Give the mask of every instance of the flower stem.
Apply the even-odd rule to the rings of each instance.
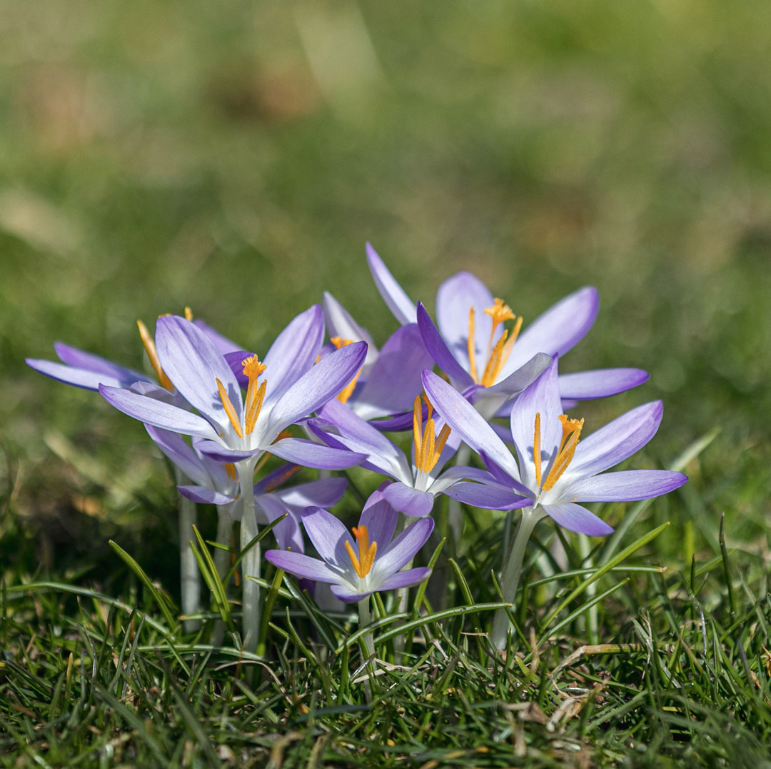
[[[501,581],[501,588],[504,601],[513,604],[515,600],[528,541],[537,523],[544,515],[543,511],[536,512],[532,507],[524,507],[522,511],[517,529],[515,533],[503,571]],[[506,648],[510,622],[507,612],[503,609],[499,609],[495,614],[490,639],[494,646],[498,649]]]
[[[247,651],[255,651],[258,638],[260,621],[260,586],[246,576],[260,576],[261,556],[261,548],[259,542],[248,551],[241,561],[243,578],[242,599],[242,638],[243,648]],[[240,532],[240,545],[242,552],[258,533],[258,526],[256,522],[253,488],[254,468],[258,457],[251,457],[236,464],[241,491],[242,514]]]
[[[189,544],[194,535],[192,527],[197,525],[197,514],[195,502],[179,494],[179,515],[178,519],[180,548],[181,606],[183,615],[195,614],[200,611],[201,578],[193,551]],[[196,620],[186,620],[183,624],[184,631],[188,633],[195,632],[200,626],[200,622]],[[179,469],[175,467],[176,485],[186,485],[189,481]]]
[[[372,622],[372,618],[370,608],[370,595],[358,601],[359,619],[359,628],[362,629],[369,626]],[[373,634],[371,632],[364,635],[362,641],[362,651],[367,658],[374,657],[375,653]],[[365,698],[368,704],[372,699],[372,692],[371,681],[377,667],[374,658],[367,669],[367,673],[369,680],[364,685]]]

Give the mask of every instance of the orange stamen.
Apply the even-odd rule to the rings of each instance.
[[[536,413],[535,420],[535,428],[533,449],[534,455],[534,460],[536,475],[536,482],[538,487],[541,487],[542,474],[541,465],[541,456],[540,441],[541,437],[540,432],[540,413]]]
[[[500,299],[495,297],[494,304],[484,309],[484,313],[492,318],[492,326],[485,356],[486,363],[481,377],[479,377],[476,364],[475,334],[475,309],[471,307],[469,313],[469,335],[467,343],[470,367],[470,373],[475,383],[488,387],[493,386],[511,354],[514,345],[522,327],[522,318],[515,315],[509,306]],[[505,329],[496,342],[495,336],[498,326],[509,320],[515,320],[514,325],[510,332]]]
[[[226,391],[224,386],[218,377],[216,381],[220,398],[224,409],[237,435],[243,439],[244,435],[239,422],[236,411]]]
[[[569,418],[565,415],[560,415],[559,418],[562,424],[563,432],[558,451],[547,476],[543,483],[542,490],[546,491],[551,490],[570,464],[577,448],[584,421]],[[536,415],[536,434],[540,436],[539,425],[539,415]],[[538,481],[539,468],[537,463],[536,468]]]
[[[469,331],[467,343],[467,347],[470,367],[470,373],[475,383],[478,383],[478,380],[476,371],[475,348],[475,310],[473,306],[469,309]]]
[[[137,319],[137,324],[144,348],[161,386],[170,392],[174,392],[174,386],[171,382],[161,366],[154,341],[143,322]]]
[[[188,305],[184,309],[184,315],[186,319],[187,320],[191,322],[193,321],[193,317],[194,317],[191,309]]]
[[[365,578],[370,572],[374,563],[377,549],[377,542],[369,543],[369,534],[366,526],[363,525],[351,528],[358,545],[358,558],[349,541],[345,541],[345,547],[350,558],[355,571],[360,578]]]
[[[419,472],[429,472],[434,469],[437,463],[451,431],[450,427],[445,424],[437,437],[435,427],[435,422],[432,416],[434,406],[426,399],[428,409],[427,420],[424,427],[422,423],[422,410],[420,404],[420,398],[416,396],[413,414],[413,438],[414,442],[415,466]]]
[[[354,391],[362,369],[360,369],[349,383],[337,396],[337,400],[344,404],[349,400]],[[330,342],[334,345],[337,350],[347,346],[353,343],[353,340],[343,339],[338,336],[330,338]]]
[[[226,472],[229,478],[233,480],[237,480],[237,475],[235,465],[234,463],[225,463]]]
[[[256,355],[251,355],[242,362],[242,369],[243,373],[248,379],[247,393],[245,405],[246,417],[245,427],[247,435],[252,433],[254,429],[261,410],[265,395],[266,385],[265,379],[258,387],[257,382],[258,377],[265,371],[266,367],[263,363],[261,363]]]

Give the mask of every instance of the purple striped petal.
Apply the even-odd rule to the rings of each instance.
[[[295,552],[304,552],[304,545],[299,525],[295,516],[282,502],[276,494],[255,495],[256,512],[260,523],[270,523],[282,517],[287,517],[275,526],[272,532],[280,549],[285,550],[289,549]],[[260,521],[260,511],[264,514],[265,520]]]
[[[24,360],[29,367],[50,378],[72,386],[91,391],[98,391],[100,385],[118,388],[126,388],[126,382],[122,379],[115,378],[103,373],[99,373],[71,367],[67,365],[44,359],[28,358]]]
[[[193,407],[220,427],[220,432],[231,432],[232,428],[221,401],[216,380],[221,380],[240,421],[243,407],[240,387],[225,359],[205,333],[193,323],[177,316],[166,316],[158,319],[156,327],[156,340],[159,358],[164,370],[176,388]]]
[[[54,349],[60,361],[75,368],[79,368],[96,373],[102,373],[112,377],[122,382],[125,387],[136,381],[152,381],[151,378],[142,373],[119,365],[109,360],[61,342],[54,342]]]
[[[552,519],[559,525],[573,532],[593,536],[606,536],[613,533],[613,529],[590,511],[578,504],[567,502],[556,505],[544,505],[543,508]]]
[[[430,575],[432,570],[427,567],[418,567],[398,572],[387,578],[380,584],[378,591],[383,591],[410,587],[418,584],[427,579]]]
[[[300,466],[292,463],[288,463],[282,465],[268,474],[264,476],[261,480],[254,484],[254,493],[257,494],[269,493],[277,489],[290,479],[297,473]]]
[[[216,433],[208,422],[201,417],[185,410],[150,397],[144,396],[125,389],[100,386],[99,391],[106,400],[117,409],[142,422],[157,427],[186,435],[197,436],[208,439],[216,437]]]
[[[416,554],[429,538],[434,527],[434,520],[430,517],[419,518],[415,523],[408,526],[382,553],[378,553],[374,567],[378,579],[384,579],[398,571],[413,559]]]
[[[212,487],[212,480],[203,462],[196,453],[179,434],[154,427],[150,425],[145,425],[147,431],[153,441],[175,466],[179,468],[185,476],[200,486]]]
[[[388,486],[383,493],[388,502],[398,511],[410,517],[421,518],[430,514],[433,508],[434,500],[434,495],[425,491],[421,491],[397,481]]]
[[[335,477],[329,477],[298,485],[288,489],[276,491],[275,493],[287,507],[299,513],[308,507],[320,507],[327,510],[339,502],[347,488],[348,482],[345,478]]]
[[[200,319],[196,319],[192,321],[198,328],[202,330],[224,357],[230,353],[240,351],[242,348],[234,342],[221,334],[209,324]]]
[[[455,432],[473,449],[478,452],[484,452],[495,462],[515,478],[519,478],[519,473],[512,455],[485,420],[466,399],[449,384],[430,371],[426,371],[423,375],[424,387],[433,405]]]
[[[502,333],[503,329],[502,324],[497,327],[494,335],[491,340],[492,318],[483,311],[494,304],[494,299],[492,294],[484,283],[471,273],[463,271],[442,282],[437,292],[436,303],[437,326],[452,355],[462,366],[465,371],[470,371],[470,364],[468,352],[468,343],[470,327],[469,318],[471,307],[475,312],[475,329],[474,340],[476,365],[483,369],[490,350]]]
[[[549,355],[538,353],[518,369],[492,386],[481,391],[479,395],[497,394],[514,395],[524,390],[538,378],[552,363],[552,359]]]
[[[518,368],[538,352],[545,353],[551,356],[564,354],[586,335],[593,324],[599,311],[599,294],[595,287],[585,287],[564,298],[541,315],[526,327],[514,346],[512,354],[504,367],[503,376],[507,376]]]
[[[386,342],[379,355],[367,374],[367,378],[360,391],[356,394],[354,406],[357,414],[367,420],[390,415],[410,409],[415,397],[422,392],[422,370],[433,367],[433,360],[424,344],[418,327],[413,323],[400,327]]]
[[[275,405],[271,413],[268,434],[277,435],[284,429],[299,420],[317,411],[339,393],[353,378],[360,369],[366,355],[366,342],[357,342],[342,348],[328,355],[315,365],[290,387]]]
[[[689,480],[683,473],[661,470],[632,470],[608,473],[581,480],[565,489],[564,496],[575,502],[621,502],[638,501],[662,495],[680,487]]]
[[[201,441],[196,441],[196,449],[209,458],[217,462],[226,463],[236,463],[262,453],[264,450],[260,448],[245,450],[230,449],[223,446],[218,442],[214,440],[203,440]]]
[[[369,534],[369,541],[378,543],[378,549],[382,550],[390,546],[398,520],[398,513],[386,499],[384,493],[390,485],[381,491],[379,488],[370,497],[365,505],[359,520],[359,526],[366,526]]]
[[[316,442],[298,438],[285,438],[271,445],[267,450],[272,454],[293,463],[308,467],[331,470],[337,470],[346,469],[358,465],[366,459],[366,455],[345,450],[333,448]]]
[[[574,458],[569,468],[570,475],[578,477],[594,475],[610,468],[623,461],[636,452],[650,441],[657,431],[663,415],[663,405],[661,401],[655,401],[638,407],[617,418],[579,442]]]
[[[224,505],[234,501],[235,498],[201,486],[191,486],[178,486],[177,488],[183,496],[197,503],[204,504]]]
[[[366,249],[368,264],[374,281],[381,296],[398,321],[403,325],[416,322],[416,311],[415,304],[410,299],[388,269],[382,260],[371,245],[367,242]]]
[[[482,509],[499,510],[515,510],[533,503],[529,497],[519,496],[510,488],[497,484],[490,485],[463,481],[455,484],[443,493],[465,504]]]
[[[273,565],[295,576],[325,583],[334,583],[339,579],[339,575],[324,562],[300,553],[290,551],[270,550],[265,553],[265,558]]]
[[[638,386],[649,380],[650,375],[644,370],[632,368],[609,369],[588,371],[559,375],[559,387],[560,395],[563,400],[587,400],[613,396]]]
[[[344,340],[363,341],[368,345],[367,357],[365,359],[365,366],[371,366],[378,357],[378,350],[366,329],[359,325],[342,305],[328,292],[323,293],[323,310],[327,328],[327,333],[330,338],[337,336]]]
[[[432,358],[442,371],[446,373],[457,387],[465,388],[474,384],[474,380],[463,365],[457,360],[452,351],[445,342],[422,303],[419,302],[417,307],[418,325],[424,343]]]
[[[324,321],[322,309],[319,305],[315,305],[295,317],[277,337],[266,354],[263,362],[267,368],[264,374],[267,382],[266,403],[276,402],[291,387],[312,368],[323,343],[324,331]]]
[[[345,603],[356,603],[378,591],[376,590],[370,590],[366,592],[357,592],[349,583],[338,583],[330,585],[330,591],[334,597]]]
[[[351,536],[341,521],[323,509],[317,507],[307,509],[301,515],[303,526],[318,554],[328,563],[346,571],[352,571],[352,563],[345,547],[347,541],[357,553],[357,548]]]
[[[248,385],[248,377],[243,372],[243,362],[254,354],[244,350],[238,350],[224,354],[225,360],[242,389],[247,389]]]

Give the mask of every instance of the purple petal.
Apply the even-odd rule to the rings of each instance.
[[[423,341],[432,358],[443,372],[447,374],[457,387],[468,387],[474,384],[474,380],[465,368],[456,358],[451,350],[447,345],[422,304],[419,301],[417,310],[418,324]]]
[[[349,572],[353,568],[345,546],[346,541],[357,551],[353,539],[341,521],[323,509],[317,507],[310,508],[303,512],[301,517],[304,528],[319,555],[328,563]]]
[[[204,332],[213,343],[223,356],[243,349],[234,342],[221,334],[203,320],[196,319],[192,322]]]
[[[236,463],[254,456],[263,452],[263,449],[258,448],[249,450],[237,450],[224,447],[218,442],[214,440],[204,440],[200,441],[196,441],[196,449],[206,456],[217,462],[226,463]]]
[[[577,477],[593,475],[602,472],[628,458],[651,440],[659,427],[663,414],[663,405],[661,401],[655,401],[638,407],[617,418],[579,442],[574,458],[569,468],[569,474]]]
[[[71,367],[67,365],[43,359],[26,358],[25,362],[34,370],[50,378],[78,388],[93,391],[98,391],[100,384],[111,387],[122,388],[126,386],[125,381],[104,374]]]
[[[197,503],[204,504],[224,505],[234,501],[234,497],[219,493],[209,488],[198,486],[178,486],[179,493],[185,497]]]
[[[633,368],[616,368],[581,372],[559,375],[559,387],[560,395],[563,400],[587,400],[612,396],[636,387],[648,381],[650,375],[646,371]]]
[[[261,480],[254,484],[254,493],[257,494],[269,493],[277,489],[293,477],[299,470],[300,466],[296,464],[288,463],[282,465],[268,474],[264,476]],[[317,505],[322,507],[324,505]]]
[[[558,505],[543,505],[544,509],[557,524],[573,532],[593,536],[606,536],[613,533],[613,529],[590,511],[578,504],[566,502]]]
[[[298,485],[291,488],[275,492],[285,505],[299,513],[307,507],[320,507],[327,510],[339,502],[346,490],[348,483],[345,478],[335,477],[329,477]]]
[[[322,308],[318,305],[314,305],[295,317],[276,338],[267,353],[263,362],[266,367],[264,375],[267,381],[266,402],[270,403],[275,402],[291,387],[312,368],[323,343],[324,331],[324,322]]]
[[[224,358],[242,389],[247,389],[248,385],[248,378],[243,372],[243,362],[254,354],[244,350],[238,350],[224,354]]]
[[[54,348],[58,358],[64,363],[75,368],[79,368],[96,373],[102,373],[121,381],[127,386],[136,381],[153,381],[144,374],[122,366],[102,357],[84,351],[61,342],[54,342]]]
[[[428,492],[415,489],[400,482],[395,482],[387,487],[383,493],[388,502],[397,510],[411,517],[421,518],[430,514],[433,508],[434,500],[434,495]]]
[[[517,394],[525,389],[537,379],[552,363],[552,359],[549,355],[538,353],[518,369],[492,386],[477,394],[485,396],[489,393],[511,395]]]
[[[217,436],[210,424],[203,418],[185,410],[150,397],[144,396],[125,389],[108,387],[101,385],[98,390],[106,400],[117,409],[138,420],[156,427],[187,435],[198,436],[208,439]]]
[[[424,387],[433,405],[449,425],[473,449],[478,452],[484,452],[513,477],[519,478],[519,474],[514,458],[483,417],[449,384],[431,372],[426,370],[423,375]]]
[[[377,489],[370,497],[365,505],[359,520],[359,526],[366,526],[369,534],[369,541],[378,543],[378,549],[383,550],[391,543],[398,520],[398,514],[384,496],[384,490]],[[390,483],[386,488],[390,487]]]
[[[371,245],[367,242],[366,249],[368,264],[374,281],[381,296],[397,320],[403,325],[416,322],[416,307],[395,279],[382,260]]]
[[[212,480],[205,465],[196,453],[179,434],[154,427],[150,425],[145,425],[147,432],[158,447],[183,474],[200,486],[211,488]]]
[[[366,355],[366,342],[357,342],[342,348],[325,357],[308,371],[286,391],[274,407],[270,417],[270,423],[267,433],[277,435],[288,426],[318,410],[343,390],[360,369]]]
[[[413,411],[411,410],[393,416],[386,419],[379,419],[368,423],[380,432],[402,432],[408,430],[412,430],[413,422]],[[424,419],[426,410],[424,405]]]
[[[342,305],[328,292],[323,293],[323,309],[326,322],[328,336],[331,338],[337,336],[344,340],[363,341],[367,343],[368,347],[367,356],[365,360],[365,367],[373,364],[378,356],[378,350],[367,330],[359,325]]]
[[[265,558],[273,565],[295,576],[320,582],[335,583],[339,578],[338,574],[322,561],[297,552],[276,550],[270,550],[265,553]]]
[[[565,490],[564,495],[574,502],[623,502],[644,500],[665,494],[681,486],[689,480],[683,473],[661,470],[633,470],[608,473],[585,479],[572,484]]]
[[[433,361],[423,342],[419,329],[414,323],[400,327],[386,342],[369,371],[365,383],[356,395],[355,404],[356,414],[367,420],[409,410],[415,397],[422,392],[422,370],[433,367]]]
[[[274,443],[267,449],[270,453],[287,461],[307,467],[331,470],[337,470],[346,469],[358,465],[366,459],[366,455],[345,450],[333,448],[308,440],[289,437]]]
[[[476,364],[480,378],[491,349],[503,331],[502,324],[498,326],[491,341],[492,318],[483,311],[494,304],[494,299],[492,294],[484,283],[471,273],[462,271],[443,282],[437,291],[436,306],[437,325],[453,357],[460,362],[465,371],[470,371],[470,364],[468,352],[468,343],[470,327],[469,318],[471,307],[475,312],[475,330],[474,339]]]
[[[463,481],[455,484],[443,493],[465,504],[482,509],[497,510],[514,510],[532,504],[532,500],[528,497],[519,496],[510,488],[497,484],[490,485]]]
[[[160,317],[156,326],[156,340],[159,358],[164,370],[176,388],[195,409],[222,428],[219,432],[232,431],[232,426],[221,401],[216,380],[221,380],[240,421],[242,412],[242,400],[240,386],[224,358],[210,339],[195,324],[177,316]]]
[[[544,353],[551,356],[564,354],[583,338],[593,324],[599,311],[599,295],[595,287],[585,287],[564,298],[541,315],[526,327],[514,346],[512,354],[504,367],[503,376],[507,376],[538,352]]]
[[[418,567],[398,572],[387,578],[380,584],[378,591],[383,591],[410,587],[420,583],[427,579],[431,573],[431,569],[427,567]]]
[[[255,494],[256,513],[263,512],[266,520],[259,523],[272,522],[286,515],[286,518],[276,525],[273,530],[273,534],[280,549],[285,550],[290,549],[295,552],[304,552],[304,545],[298,522],[295,516],[276,494]]]
[[[350,584],[346,583],[343,584],[339,583],[330,585],[330,591],[334,597],[345,603],[356,603],[369,596],[377,590],[370,590],[367,592],[357,592]]]
[[[542,478],[546,478],[552,461],[556,456],[562,437],[562,424],[558,417],[562,414],[558,383],[558,366],[556,358],[545,372],[516,399],[511,412],[511,432],[519,457],[523,483],[531,487],[535,482],[534,446],[536,413],[540,415],[540,446]],[[497,462],[496,458],[489,454],[491,459]]]
[[[376,579],[384,579],[398,571],[413,559],[416,554],[429,538],[434,527],[434,520],[430,517],[419,518],[415,523],[410,525],[382,552],[377,553],[374,569],[377,575]]]

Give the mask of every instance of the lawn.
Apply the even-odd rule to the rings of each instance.
[[[5,0],[0,6],[0,758],[0,766],[323,766],[496,767],[771,766],[771,608],[768,597],[771,460],[771,313],[771,75],[764,65],[771,40],[771,6],[750,0],[617,3],[456,2],[138,3]],[[96,394],[60,385],[29,370],[24,357],[51,358],[57,339],[147,371],[135,322],[186,308],[261,356],[287,322],[330,290],[381,343],[398,327],[370,279],[363,249],[370,240],[411,295],[433,312],[436,286],[458,270],[472,270],[528,322],[566,294],[593,284],[603,301],[592,332],[560,363],[563,372],[630,365],[648,370],[652,379],[636,390],[581,406],[591,431],[641,403],[661,398],[665,407],[661,430],[624,468],[682,468],[690,483],[648,504],[593,506],[620,534],[589,541],[541,523],[528,551],[510,648],[498,655],[485,637],[500,597],[492,580],[512,517],[468,508],[460,542],[448,542],[435,563],[448,592],[412,590],[401,628],[385,592],[374,637],[379,673],[370,681],[355,611],[320,613],[287,575],[280,586],[266,568],[264,592],[276,599],[263,650],[242,651],[232,635],[215,648],[208,642],[217,604],[208,597],[202,633],[186,633],[179,620],[177,505],[171,472],[138,423],[113,410]],[[353,525],[363,503],[350,491],[334,512]],[[357,468],[346,473],[363,497],[378,485],[375,477]],[[215,509],[200,508],[201,537],[215,537]],[[548,568],[556,539],[568,556],[560,569]],[[434,513],[438,530],[446,526],[446,497]],[[137,560],[132,569],[110,542]],[[235,586],[231,616],[241,616]]]

